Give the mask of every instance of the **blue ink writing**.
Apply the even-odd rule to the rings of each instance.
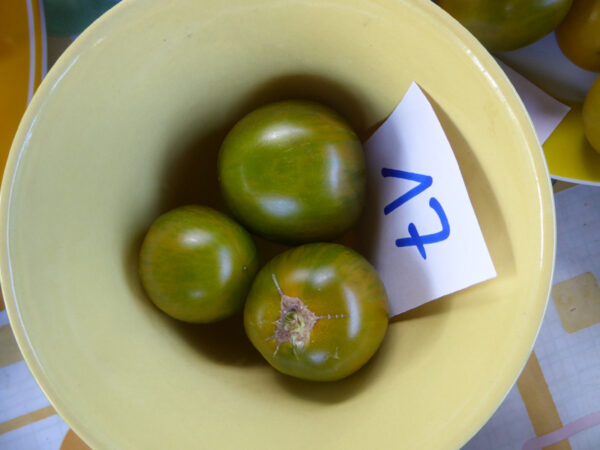
[[[382,168],[382,177],[388,177],[401,178],[415,181],[419,184],[389,204],[384,207],[384,214],[386,215],[392,212],[397,208],[422,192],[431,186],[433,182],[433,180],[431,176],[414,173],[398,170],[386,168]]]
[[[440,220],[442,229],[439,232],[426,235],[420,235],[414,223],[409,223],[408,230],[410,237],[406,238],[397,239],[395,243],[397,247],[416,246],[423,259],[427,259],[427,255],[425,249],[425,245],[440,242],[447,239],[450,234],[450,225],[447,217],[440,203],[435,197],[430,197],[429,205],[434,211]],[[381,172],[383,177],[389,177],[407,179],[419,183],[410,190],[402,195],[392,202],[385,206],[384,211],[385,216],[389,214],[402,205],[418,195],[430,187],[434,181],[431,176],[398,170],[387,168],[383,168]]]
[[[421,236],[418,232],[414,223],[409,224],[408,229],[410,236],[409,238],[396,239],[396,246],[399,247],[416,246],[423,259],[427,258],[425,248],[425,244],[431,244],[443,241],[449,237],[450,233],[450,226],[446,215],[439,201],[434,197],[432,197],[429,202],[429,206],[436,212],[440,220],[442,230],[436,233]]]

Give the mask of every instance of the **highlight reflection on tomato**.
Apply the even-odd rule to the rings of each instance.
[[[572,7],[563,21],[556,30],[557,41],[563,53],[575,64],[584,69],[595,72],[600,72],[600,0],[574,0]]]
[[[242,309],[247,292],[258,267],[258,256],[256,247],[250,235],[238,224],[224,215],[208,207],[186,206],[178,208],[160,216],[151,226],[144,239],[140,253],[140,275],[143,287],[154,304],[168,315],[185,322],[204,323],[216,321],[232,315]]]
[[[328,381],[340,379],[353,373],[365,364],[380,347],[388,326],[388,301],[384,286],[373,267],[359,254],[342,245],[329,243],[313,243],[294,248],[274,257],[257,275],[249,293],[244,310],[244,326],[250,340],[268,362],[276,369],[285,374],[309,380]]]
[[[237,219],[253,232],[268,239],[289,243],[302,243],[335,239],[349,229],[357,220],[362,210],[366,186],[365,161],[361,143],[353,131],[341,117],[329,108],[313,102],[301,101],[287,101],[271,104],[257,109],[240,120],[226,136],[219,153],[219,172],[221,188],[226,202]]]
[[[514,50],[533,43],[553,31],[566,15],[571,5],[573,0],[439,0],[438,4],[460,22],[491,52],[497,52]]]

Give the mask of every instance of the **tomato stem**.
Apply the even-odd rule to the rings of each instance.
[[[292,351],[297,357],[297,351],[302,351],[310,341],[311,332],[318,320],[325,319],[344,318],[343,314],[320,316],[315,315],[299,297],[291,297],[283,293],[277,281],[275,274],[271,275],[281,299],[280,318],[275,322],[276,328],[274,335],[270,339],[276,339],[278,344],[274,353],[274,357],[283,343],[288,342],[292,345]]]

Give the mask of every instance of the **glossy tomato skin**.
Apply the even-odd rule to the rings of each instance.
[[[178,320],[195,323],[207,323],[222,319],[242,310],[246,295],[258,268],[258,256],[256,247],[250,235],[238,224],[224,215],[208,207],[196,206],[184,206],[163,214],[151,226],[145,237],[140,251],[139,272],[143,287],[151,300],[159,309]]]
[[[556,30],[557,41],[563,53],[575,64],[584,69],[595,72],[600,72],[600,0],[574,0],[573,5],[566,17]]]
[[[246,333],[253,344],[270,364],[281,373],[308,380],[329,381],[341,379],[355,372],[367,362],[381,345],[388,327],[388,301],[384,286],[374,269],[362,256],[345,246],[329,243],[313,243],[294,248],[277,256],[264,266],[258,274],[249,293],[244,310],[244,322]],[[300,322],[300,332],[294,335],[293,325]],[[299,321],[294,319],[303,307],[304,311]],[[287,334],[286,325],[293,328]]]
[[[357,220],[362,210],[365,198],[366,174],[363,149],[357,136],[344,120],[332,110],[320,104],[304,101],[285,101],[261,107],[241,119],[226,136],[219,153],[219,174],[222,191],[227,204],[237,219],[256,234],[271,240],[287,243],[300,243],[335,239],[349,229]]]
[[[582,111],[582,117],[585,136],[596,151],[600,154],[600,75],[592,85],[585,98]]]
[[[573,0],[439,0],[438,4],[460,22],[491,52],[498,52],[514,50],[533,43],[554,30],[567,14]]]

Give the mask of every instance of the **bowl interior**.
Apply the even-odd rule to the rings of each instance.
[[[515,92],[490,56],[456,23],[430,2],[404,0],[260,1],[133,0],[118,5],[83,34],[50,71],[23,120],[12,149],[2,187],[2,285],[12,326],[32,372],[59,412],[92,447],[179,448],[402,448],[447,448],[460,446],[488,419],[512,385],[529,354],[545,308],[552,270],[554,239],[552,200],[546,168],[533,129]],[[363,140],[393,110],[413,80],[419,83],[431,99],[453,147],[499,277],[395,318],[384,344],[373,360],[355,376],[332,385],[296,381],[273,372],[245,339],[239,318],[204,327],[183,325],[164,316],[143,296],[136,273],[137,252],[143,234],[156,215],[181,204],[199,203],[221,208],[215,169],[217,149],[226,132],[244,113],[269,101],[293,97],[322,101],[345,115]],[[267,255],[279,247],[263,245]]]

